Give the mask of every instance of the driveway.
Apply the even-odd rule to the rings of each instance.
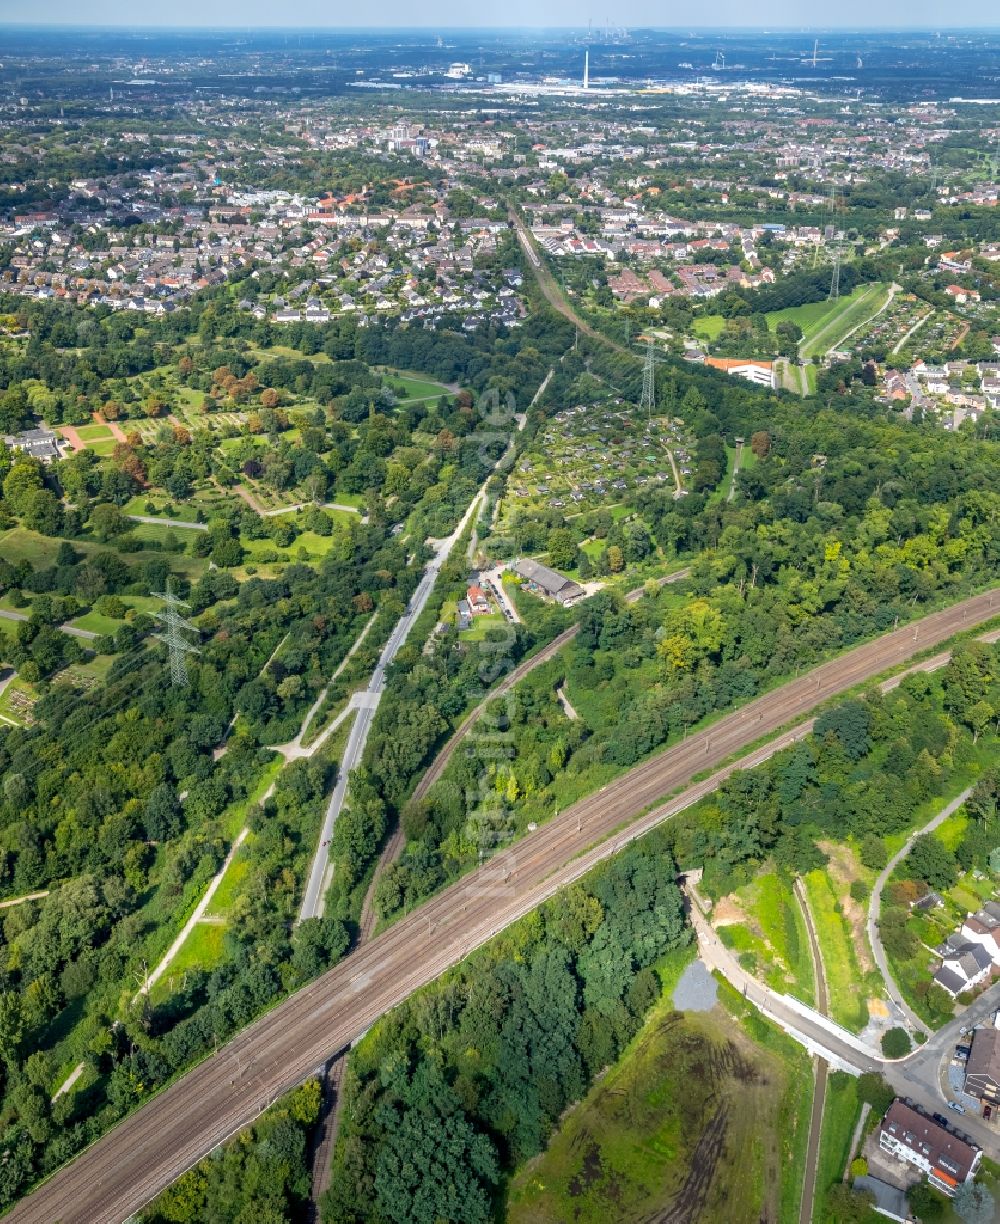
[[[492,569],[480,571],[480,585],[485,586],[489,584],[488,588],[495,597],[507,619],[516,623],[521,623],[521,619],[509,595],[503,587],[502,576],[506,566],[498,565]]]

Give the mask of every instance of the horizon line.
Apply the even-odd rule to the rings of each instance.
[[[365,25],[339,23],[335,25],[231,24],[133,24],[114,22],[73,22],[38,19],[31,21],[7,20],[0,18],[0,29],[77,31],[81,30],[213,32],[223,33],[290,30],[327,33],[334,32],[435,31],[440,33],[496,30],[553,31],[589,31],[588,25],[527,24],[451,25],[441,23]],[[632,32],[645,31],[669,33],[682,32],[689,36],[705,31],[724,31],[761,33],[821,33],[825,31],[850,32],[918,33],[1000,32],[1000,23],[951,25],[932,24],[910,25],[873,24],[815,25],[769,23],[758,25],[717,24],[683,25],[638,24],[620,24],[614,28]]]

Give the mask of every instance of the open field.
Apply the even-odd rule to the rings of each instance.
[[[404,394],[401,403],[409,403],[417,400],[436,399],[440,396],[449,394],[448,389],[441,383],[419,376],[402,373],[389,369],[379,370],[384,376],[386,382],[393,387],[402,387]]]
[[[789,880],[773,871],[759,876],[730,899],[723,899],[716,910],[735,916],[742,911],[743,919],[732,925],[722,925],[719,929],[720,936],[727,945],[740,953],[745,966],[777,990],[792,994],[810,1004],[814,1003],[815,986],[806,928]]]
[[[809,328],[804,328],[800,351],[801,357],[819,356],[839,347],[854,328],[872,318],[888,299],[888,287],[879,283],[858,287],[849,296],[840,298],[837,307]]]
[[[714,314],[699,315],[693,322],[693,332],[699,337],[711,341],[716,340],[724,329],[726,320],[722,315]]]
[[[23,527],[14,527],[0,534],[0,555],[13,564],[26,559],[36,569],[44,569],[55,565],[57,552],[62,541],[59,537],[46,536]],[[78,553],[95,554],[101,552],[114,552],[129,568],[136,567],[154,556],[166,558],[172,571],[193,578],[200,576],[208,567],[207,560],[193,557],[187,554],[142,551],[118,553],[113,544],[103,544],[89,538],[75,538],[69,542]],[[160,538],[148,534],[147,539]],[[137,531],[139,539],[144,537]]]
[[[827,871],[820,869],[808,873],[803,880],[819,942],[828,986],[831,1018],[854,1032],[860,1031],[867,1022],[866,992],[854,947],[849,926],[843,915],[837,891]]]
[[[513,1224],[562,1224],[566,1221],[627,1224],[660,1219],[686,1224],[724,1220],[737,1224],[781,1219],[782,1183],[786,1174],[784,1121],[795,1074],[779,1054],[756,1043],[720,1006],[705,1014],[674,1012],[666,995],[654,1008],[641,1032],[623,1057],[568,1116],[543,1155],[520,1171],[511,1185],[507,1218]]]

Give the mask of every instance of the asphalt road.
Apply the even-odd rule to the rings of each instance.
[[[68,624],[63,624],[57,627],[68,635],[87,640],[93,640],[100,636],[95,632],[72,626]],[[13,611],[5,609],[0,609],[0,617],[13,622],[26,622],[30,619],[28,614]]]
[[[317,1070],[385,1013],[497,933],[634,839],[719,785],[736,767],[736,755],[750,743],[804,717],[819,703],[1000,612],[1000,589],[995,589],[856,648],[769,693],[628,772],[593,795],[569,807],[546,824],[431,899],[264,1016],[129,1117],[15,1207],[8,1218],[19,1224],[119,1224],[218,1144],[248,1124],[283,1093]],[[745,756],[741,764],[752,765],[775,750],[770,744]],[[717,771],[691,786],[694,776],[713,769]],[[648,810],[662,795],[677,797]],[[781,742],[790,742],[799,732],[783,732]]]
[[[374,715],[384,689],[385,674],[426,604],[442,567],[481,501],[481,492],[476,495],[454,532],[437,546],[406,609],[394,628],[383,648],[366,689],[355,697],[359,707],[350,731],[344,754],[339,764],[337,779],[326,810],[318,845],[312,861],[298,921],[322,915],[330,865],[329,852],[335,824],[343,806],[351,773],[361,761]]]
[[[906,1003],[891,971],[880,936],[879,925],[882,892],[890,876],[900,861],[907,856],[918,836],[931,833],[959,808],[972,792],[975,786],[970,786],[945,806],[925,825],[912,833],[901,848],[890,860],[875,881],[869,901],[867,920],[867,932],[874,959],[883,979],[888,994],[915,1031],[925,1032],[928,1026]]]
[[[132,521],[144,524],[155,525],[162,525],[172,528],[195,530],[204,532],[210,530],[207,524],[192,521],[176,520],[163,516],[137,515],[129,515],[128,518]]]

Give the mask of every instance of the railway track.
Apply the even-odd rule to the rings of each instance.
[[[133,1114],[16,1205],[6,1218],[19,1224],[119,1224],[215,1147],[254,1119],[283,1093],[316,1071],[384,1014],[509,925],[643,833],[716,788],[734,769],[759,763],[776,749],[772,742],[737,760],[741,749],[804,718],[819,704],[1000,613],[999,587],[866,643],[775,689],[634,768],[598,792],[570,806],[546,824],[431,899],[251,1025]],[[788,743],[804,734],[803,728],[782,731],[777,743]]]

